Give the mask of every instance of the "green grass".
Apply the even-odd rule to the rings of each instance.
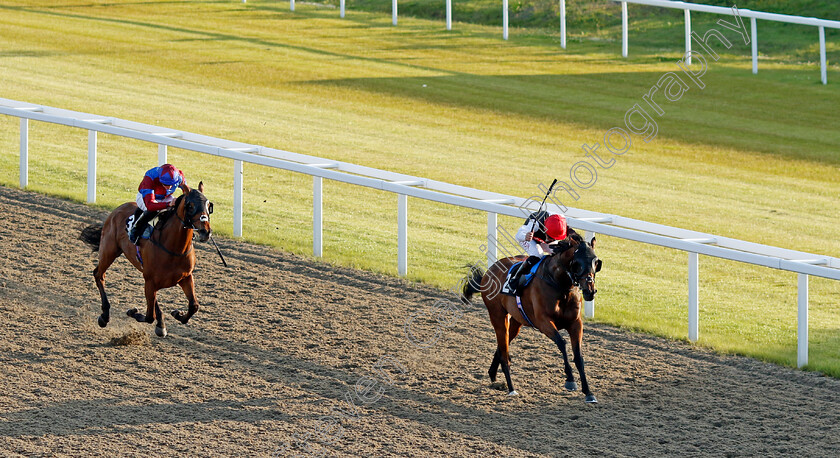
[[[630,53],[640,49],[679,50],[684,38],[684,14],[682,10],[628,4]],[[566,5],[566,22],[570,46],[577,46],[576,41],[589,40],[621,42],[620,4],[611,0],[567,0]],[[817,37],[817,28],[758,20],[759,51],[762,58],[788,62],[813,62],[819,58],[814,54]],[[726,7],[736,5],[741,9],[835,20],[840,19],[840,3],[829,0],[691,0],[687,2]],[[559,2],[555,0],[509,0],[509,24],[514,34],[553,33],[559,31]],[[464,23],[498,26],[502,24],[502,4],[496,0],[452,0],[452,15],[455,29]],[[445,21],[445,2],[441,0],[399,0],[398,10],[400,18],[413,17]],[[392,8],[391,0],[347,0],[346,9],[390,13]],[[692,12],[692,29],[699,31],[709,29],[722,16],[697,12]],[[829,51],[829,60],[837,62],[837,48]],[[328,0],[323,3],[337,6],[340,0]],[[836,35],[837,31],[828,28],[827,33]]]
[[[579,35],[564,52],[555,33],[545,29],[519,29],[504,43],[500,28],[465,23],[446,33],[440,21],[401,18],[399,28],[390,26],[390,16],[349,10],[345,21],[333,9],[299,4],[294,14],[278,2],[0,2],[0,72],[3,97],[120,118],[350,162],[525,197],[537,193],[536,184],[568,176],[569,167],[583,158],[582,144],[598,142],[666,71],[674,71],[681,47],[681,24],[650,18],[632,36],[630,59],[621,59],[611,23],[604,22],[601,38]],[[799,32],[783,30],[765,40],[792,43],[761,62],[758,76],[750,74],[749,51],[741,42],[708,69],[705,90],[690,89],[679,102],[666,104],[656,140],[646,144],[635,136],[632,150],[599,174],[597,183],[568,205],[836,257],[840,252],[837,198],[840,193],[840,133],[836,119],[840,90],[840,70],[832,63],[828,86],[820,85],[818,66],[800,59]],[[796,274],[701,257],[701,345],[790,365],[796,364]],[[596,320],[678,339],[686,337],[686,253],[599,236],[604,271],[599,275]],[[325,261],[396,275],[396,195],[325,181]],[[486,223],[484,213],[409,199],[409,278],[448,289],[463,272],[460,266],[480,259]],[[245,164],[245,235],[248,240],[305,255],[311,254],[311,177]],[[84,201],[87,135],[81,130],[33,122],[30,128],[30,190]],[[133,198],[142,173],[158,160],[155,145],[100,134],[97,204],[110,208]],[[813,278],[810,289],[811,369],[840,377],[840,284]],[[214,229],[231,234],[232,161],[170,148],[170,161],[184,169],[191,184],[203,179],[216,206]],[[0,116],[0,184],[18,185],[18,119]],[[830,63],[839,61],[836,35],[829,33]],[[513,232],[520,222],[500,217],[500,223]]]

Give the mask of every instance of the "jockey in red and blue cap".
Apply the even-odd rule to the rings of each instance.
[[[144,230],[147,223],[160,211],[175,203],[173,193],[179,188],[185,193],[190,192],[183,173],[171,164],[164,165],[150,169],[146,173],[138,188],[137,200],[138,211],[142,209],[143,213],[136,221],[129,234],[130,241],[135,244],[139,242],[139,236],[138,231]]]

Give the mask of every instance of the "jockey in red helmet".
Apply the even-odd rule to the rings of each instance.
[[[511,279],[510,284],[520,291],[524,285],[519,284],[524,273],[529,272],[534,265],[544,256],[551,253],[550,243],[567,239],[567,228],[565,216],[557,214],[550,215],[546,211],[532,213],[515,235],[516,239],[530,256],[526,259],[520,269],[516,273],[515,277]]]
[[[144,230],[149,221],[160,211],[174,204],[174,198],[173,193],[179,188],[185,193],[190,192],[183,173],[171,164],[164,165],[150,169],[146,173],[138,188],[138,192],[136,200],[138,207],[138,211],[143,210],[142,216],[138,218],[135,213],[135,223],[128,235],[131,242],[137,244],[140,238],[138,232]]]

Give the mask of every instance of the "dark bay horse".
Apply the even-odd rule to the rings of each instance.
[[[138,321],[151,323],[157,319],[156,334],[164,338],[167,333],[162,312],[156,296],[158,290],[180,285],[188,301],[188,312],[177,310],[172,312],[173,317],[184,324],[198,311],[199,305],[196,298],[192,273],[196,262],[193,244],[194,231],[198,233],[200,241],[205,242],[209,239],[212,231],[209,220],[213,205],[203,196],[204,187],[202,182],[197,189],[193,189],[177,198],[172,208],[159,213],[159,220],[150,239],[143,239],[137,247],[129,241],[126,229],[127,220],[137,210],[137,204],[133,202],[125,203],[113,211],[102,224],[90,225],[83,230],[79,238],[99,252],[99,259],[93,275],[102,300],[102,313],[98,319],[99,327],[105,327],[110,319],[110,304],[104,288],[105,271],[122,253],[129,262],[142,272],[145,282],[146,314],[141,314],[135,307],[126,313]]]
[[[566,342],[559,332],[562,328],[568,331],[575,365],[579,372],[582,389],[587,403],[598,402],[588,386],[581,349],[583,326],[580,314],[582,299],[592,300],[596,292],[594,279],[602,264],[594,252],[595,238],[588,244],[576,232],[560,244],[558,249],[544,259],[536,272],[535,277],[522,293],[521,303],[525,318],[517,307],[516,298],[499,292],[508,271],[515,262],[525,260],[524,256],[510,257],[499,260],[484,273],[480,267],[474,267],[464,283],[463,296],[468,302],[474,293],[481,292],[497,337],[497,348],[488,373],[494,383],[500,363],[506,379],[509,395],[517,395],[513,387],[510,374],[509,344],[518,334],[522,325],[533,326],[555,342],[563,357],[566,378],[565,389],[572,391],[578,389],[567,357]]]

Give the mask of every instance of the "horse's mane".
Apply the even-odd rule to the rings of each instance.
[[[176,198],[174,206],[168,208],[163,211],[159,212],[157,216],[158,217],[158,221],[154,228],[158,229],[162,229],[168,220],[174,215],[175,215],[178,207],[181,203],[185,196],[186,195],[182,193],[178,198]]]
[[[571,228],[567,228],[567,238],[559,242],[552,246],[552,254],[560,254],[564,252],[573,247],[577,247],[579,245],[584,242],[584,238]]]

